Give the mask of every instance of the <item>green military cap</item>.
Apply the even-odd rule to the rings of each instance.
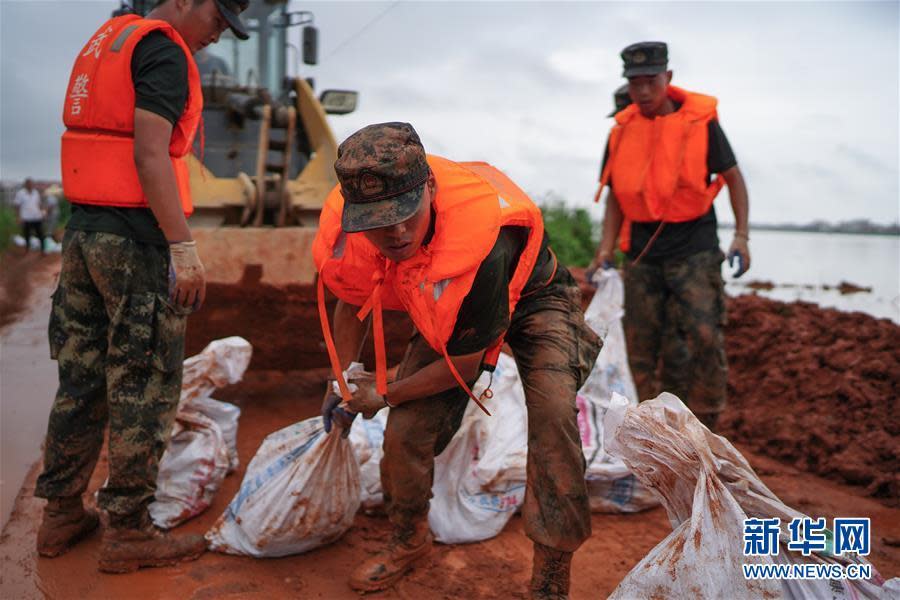
[[[620,54],[623,60],[624,66],[623,77],[651,76],[667,71],[668,57],[667,45],[663,42],[639,42],[626,47]]]

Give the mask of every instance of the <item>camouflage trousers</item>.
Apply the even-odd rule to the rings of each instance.
[[[44,469],[37,482],[35,495],[42,498],[77,497],[85,491],[99,456],[108,422],[109,480],[99,494],[99,506],[108,512],[113,526],[125,527],[138,525],[148,517],[146,507],[154,498],[159,460],[165,448],[180,395],[186,318],[168,303],[168,249],[139,242],[112,234],[69,230],[64,237],[59,285],[54,294],[48,331],[51,357],[58,361],[59,386],[49,418],[44,453]]]
[[[525,391],[528,419],[527,485],[523,513],[526,533],[532,540],[558,550],[574,552],[591,533],[590,509],[584,476],[585,464],[577,422],[576,393],[588,376],[600,350],[601,342],[584,322],[578,287],[561,287],[560,293],[532,301],[541,305],[530,310],[520,310],[528,300],[522,300],[514,315],[506,339],[512,348]],[[406,403],[390,410],[385,433],[381,477],[387,514],[402,538],[404,531],[411,531],[415,523],[427,518],[434,473],[434,458],[444,450],[459,427],[468,402],[468,395],[458,387],[432,396]],[[407,376],[442,357],[415,332],[398,371],[399,379]]]
[[[723,410],[726,400],[727,368],[724,346],[725,302],[721,265],[725,255],[719,250],[698,252],[685,258],[627,265],[625,271],[625,310],[624,325],[630,365],[640,399],[654,398],[663,391],[674,393],[700,418],[712,421]]]

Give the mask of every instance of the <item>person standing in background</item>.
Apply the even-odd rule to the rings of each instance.
[[[713,201],[723,186],[727,184],[735,219],[735,235],[729,251],[729,263],[738,260],[738,277],[750,267],[747,188],[736,160],[718,120],[716,99],[672,86],[665,42],[639,42],[621,51],[632,104],[617,113],[606,149],[600,185],[609,187],[602,237],[592,267],[610,267],[623,220],[630,222],[630,241],[625,268],[625,330],[630,364],[640,399],[654,398],[661,390],[659,372],[663,336],[674,327],[684,339],[691,358],[681,392],[684,401],[704,424],[713,429],[726,402],[727,367],[724,347],[725,304],[721,265],[725,257],[720,249]]]
[[[41,194],[34,186],[31,178],[26,178],[23,187],[18,190],[14,198],[14,204],[17,209],[18,220],[22,229],[22,234],[25,240],[25,254],[29,252],[32,233],[36,236],[40,243],[41,254],[45,255],[43,221],[45,214],[42,204]]]

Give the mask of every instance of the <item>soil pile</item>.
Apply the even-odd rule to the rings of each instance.
[[[296,285],[276,286],[260,283],[262,268],[250,266],[245,269],[243,278],[238,285],[208,284],[205,305],[188,320],[186,347],[186,357],[200,352],[210,340],[236,335],[243,337],[253,345],[254,351],[249,369],[290,371],[329,366],[328,357],[320,325],[316,297],[316,287],[312,285]],[[388,358],[393,363],[399,362],[412,329],[408,317],[401,313],[386,311],[384,317]],[[364,345],[363,358],[369,365],[374,362],[371,336]],[[333,314],[335,299],[328,293],[327,308],[329,319]]]
[[[729,363],[729,404],[720,422],[723,436],[806,471],[847,483],[866,486],[866,493],[895,506],[900,505],[900,415],[900,327],[886,319],[876,319],[862,313],[847,313],[802,302],[785,303],[750,295],[729,298],[726,346]]]
[[[59,271],[59,258],[55,256],[41,256],[39,252],[33,251],[26,254],[19,248],[14,248],[0,254],[0,328],[14,322],[25,307],[33,287],[52,290],[52,283]]]

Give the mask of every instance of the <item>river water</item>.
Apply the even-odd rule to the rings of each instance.
[[[751,230],[750,248],[752,260],[751,270],[739,279],[731,277],[733,270],[723,267],[728,294],[735,295],[754,291],[746,285],[752,282],[770,282],[775,286],[770,290],[756,290],[760,295],[784,301],[803,300],[846,311],[861,311],[880,318],[888,318],[900,324],[900,236],[863,235],[801,232],[755,231]],[[836,289],[843,281],[872,291],[844,294]],[[733,235],[733,230],[720,229],[719,234],[723,247],[727,249]]]

